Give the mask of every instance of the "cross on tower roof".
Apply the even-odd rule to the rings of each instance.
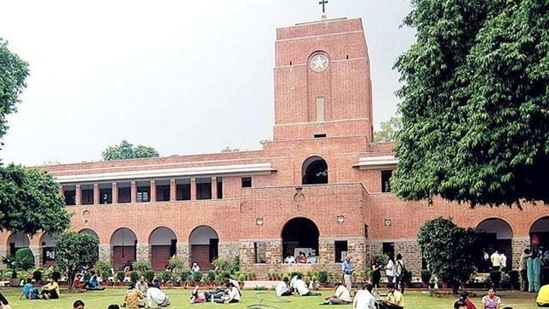
[[[322,5],[322,18],[325,19],[326,17],[325,8],[325,4],[329,3],[328,2],[327,0],[322,0],[318,3],[321,5]]]

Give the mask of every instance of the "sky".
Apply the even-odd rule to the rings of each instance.
[[[321,7],[316,0],[172,0],[152,1],[130,0],[65,0],[0,0],[0,37],[10,42],[8,47],[29,63],[30,74],[16,114],[8,116],[8,133],[3,137],[4,146],[0,153],[1,162],[31,165],[99,161],[103,150],[124,140],[133,144],[153,147],[163,156],[221,152],[226,147],[248,150],[261,149],[259,141],[272,138],[272,128],[274,124],[274,45],[277,28],[321,19]],[[407,50],[414,40],[414,30],[400,25],[410,10],[409,0],[328,0],[326,7],[327,18],[362,18],[370,56],[375,128],[395,114],[399,100],[393,93],[399,88],[399,73],[392,69],[397,57]]]

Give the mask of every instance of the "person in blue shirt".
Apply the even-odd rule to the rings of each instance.
[[[87,290],[104,290],[104,287],[100,285],[96,274],[92,274],[94,275],[90,278],[90,280],[85,283],[85,286]]]
[[[352,274],[354,270],[350,262],[351,258],[348,254],[342,264],[342,270],[344,278],[345,284],[348,290],[351,291],[352,285]]]
[[[23,291],[20,297],[20,299],[23,297],[28,300],[39,299],[39,293],[37,288],[32,285],[32,281],[29,277],[26,281],[25,285],[23,287]]]

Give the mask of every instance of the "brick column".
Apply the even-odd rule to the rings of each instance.
[[[118,187],[116,182],[113,182],[112,185],[112,203],[114,204],[118,203]]]
[[[42,250],[39,250],[42,248],[38,245],[30,245],[29,247],[34,257],[34,259],[35,265],[40,266],[42,266]]]
[[[131,181],[131,188],[130,192],[131,198],[131,203],[136,203],[137,199],[137,185],[135,181]]]
[[[81,200],[81,187],[78,183],[75,187],[75,205],[82,205]]]
[[[197,193],[196,186],[196,180],[193,176],[190,180],[191,201],[192,200],[196,200]]]
[[[211,185],[212,191],[211,189],[212,195],[212,199],[217,199],[217,177],[212,177],[211,180]]]
[[[177,242],[176,247],[176,255],[182,258],[184,267],[187,266],[188,268],[191,264],[190,257],[190,250],[189,243]]]
[[[156,202],[156,185],[155,180],[151,180],[150,183],[150,202]]]
[[[93,186],[93,203],[96,204],[101,204],[100,196],[100,192],[99,185],[98,183],[94,183]]]
[[[102,260],[107,261],[110,263],[112,263],[112,248],[110,244],[99,244],[98,251],[99,249],[99,260]]]
[[[136,260],[141,261],[147,261],[151,262],[150,249],[150,244],[146,243],[138,243],[137,246],[136,251],[137,249],[136,256]]]
[[[176,179],[172,179],[174,178],[170,179],[170,202],[172,202],[176,201]]]

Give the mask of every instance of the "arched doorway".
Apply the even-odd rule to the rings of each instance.
[[[123,268],[128,262],[132,262],[136,260],[137,244],[137,239],[135,233],[131,230],[127,228],[120,228],[114,232],[112,236],[111,241],[113,256],[113,268],[118,269]]]
[[[17,231],[19,232],[13,233],[11,234],[8,239],[9,251],[10,252],[8,252],[10,256],[15,256],[16,251],[19,249],[24,248],[28,248],[30,245],[30,241],[28,237],[28,235],[21,231]]]
[[[176,254],[176,250],[177,240],[175,233],[170,229],[166,227],[159,227],[152,232],[149,238],[149,243],[151,246],[151,265],[154,270],[164,270],[166,265],[171,257]]]
[[[512,243],[513,233],[510,225],[504,220],[497,218],[488,218],[479,223],[476,228],[477,232],[481,233],[481,243],[482,249],[490,255],[497,249],[500,254],[504,253],[507,258],[507,269],[512,269]],[[479,257],[479,271],[488,271],[491,265],[490,261],[483,260],[482,257]]]
[[[191,262],[197,262],[201,269],[202,270],[209,270],[214,268],[212,263],[214,259],[218,258],[218,248],[219,238],[217,233],[212,227],[208,226],[199,226],[192,231],[189,238],[190,250],[191,253],[190,258]]]
[[[48,267],[55,264],[55,245],[53,241],[53,237],[48,233],[47,232],[42,234],[40,242],[42,255],[41,264],[46,267]]]
[[[529,235],[531,239],[531,244],[541,246],[548,250],[549,246],[549,216],[547,217],[543,217],[536,220],[531,226],[529,231]]]
[[[97,255],[100,260],[101,258],[99,255],[99,244],[101,244],[101,242],[97,233],[93,230],[88,228],[85,228],[81,230],[77,233],[84,233],[90,235],[94,237],[98,240],[98,245],[96,249]]]
[[[313,156],[305,160],[302,166],[302,184],[324,184],[328,183],[328,167],[326,161],[322,158],[318,156]]]
[[[304,252],[307,257],[308,255],[307,263],[314,263],[318,262],[317,256],[319,251],[319,231],[315,223],[309,219],[302,217],[289,220],[284,226],[282,231],[283,255],[285,256],[292,255],[296,258],[300,252]],[[281,257],[282,260],[285,257]]]

